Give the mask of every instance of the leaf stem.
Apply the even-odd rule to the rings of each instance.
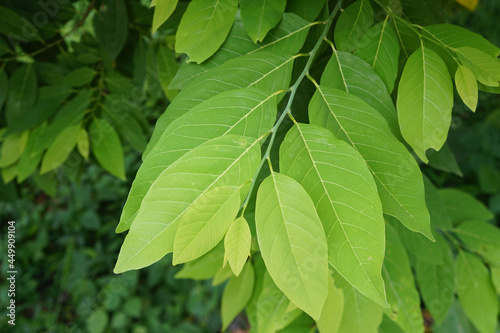
[[[271,134],[267,148],[257,169],[254,175],[250,189],[241,207],[241,216],[243,216],[257,181],[258,176],[267,159],[270,164],[270,155],[277,133],[278,129],[287,115],[291,117],[291,107],[299,86],[305,77],[309,75],[309,70],[311,67],[315,57],[331,26],[335,17],[340,9],[343,0],[339,0],[337,4],[327,20],[321,35],[312,50],[308,53],[309,57],[307,62],[303,70],[293,85],[290,89],[291,93],[286,105],[282,113],[271,130]],[[296,55],[300,56],[301,54]]]

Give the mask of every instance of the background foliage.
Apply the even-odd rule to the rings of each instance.
[[[3,142],[0,160],[3,182],[0,193],[2,221],[17,220],[18,264],[23,270],[18,279],[19,293],[18,323],[20,331],[63,331],[184,332],[217,331],[222,326],[219,314],[222,286],[212,287],[211,282],[174,279],[180,268],[171,266],[172,257],[168,256],[149,268],[116,276],[109,273],[123,238],[114,235],[114,228],[154,123],[177,92],[169,87],[178,65],[173,48],[176,28],[187,3],[181,1],[173,15],[165,24],[155,23],[148,1],[117,1],[115,10],[122,14],[118,19],[111,17],[99,1],[78,1],[58,6],[57,14],[30,1],[7,1],[0,6],[1,16],[10,18],[0,23],[0,52],[2,73],[0,77],[0,104],[2,111]],[[480,104],[475,114],[471,114],[459,100],[455,102],[453,120],[448,142],[460,168],[445,159],[435,161],[433,169],[424,165],[423,170],[437,186],[461,189],[480,199],[497,217],[500,213],[500,130],[500,112],[497,96],[480,93]],[[476,12],[468,13],[454,7],[449,11],[438,12],[449,20],[479,33],[500,46],[500,36],[493,35],[494,13],[499,13],[499,5],[493,1],[482,1]],[[459,305],[455,303],[442,326],[434,328],[436,332],[448,332],[459,326],[467,332],[476,331],[465,318]],[[398,332],[391,322],[384,318],[385,332]],[[303,327],[312,324],[300,316],[295,327]],[[239,318],[234,326],[246,327],[245,319]],[[12,32],[21,43],[11,44]],[[6,292],[1,292],[2,304],[6,301]],[[151,34],[151,22],[158,31]]]

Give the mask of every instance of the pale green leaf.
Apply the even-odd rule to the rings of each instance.
[[[89,140],[87,131],[83,128],[82,128],[79,133],[77,139],[77,146],[78,150],[82,157],[86,159],[88,159],[89,155]]]
[[[320,333],[335,333],[338,331],[342,317],[344,308],[344,298],[343,291],[335,286],[333,278],[329,275],[328,294],[325,303],[320,316],[316,322],[318,329]]]
[[[95,118],[89,128],[90,141],[92,146],[92,151],[101,166],[115,176],[123,180],[125,179],[124,162],[124,157],[122,147],[118,135],[112,126],[105,119]]]
[[[76,145],[81,128],[81,124],[74,125],[70,125],[59,134],[55,140],[50,146],[44,156],[41,163],[40,174],[44,174],[57,168],[62,165]]]
[[[385,314],[392,320],[396,322],[406,333],[420,333],[424,331],[424,322],[420,306],[420,299],[419,294],[416,288],[409,260],[405,249],[395,230],[391,226],[386,226],[386,233],[387,241],[385,258],[382,270],[387,292],[387,300],[392,307],[389,309],[384,309]]]
[[[396,109],[384,83],[381,79],[370,66],[370,65],[358,57],[352,54],[344,52],[334,52],[323,73],[321,79],[321,85],[339,89],[357,96],[361,98],[381,114],[388,124],[392,132],[397,138],[401,138],[397,117]]]
[[[462,223],[452,231],[458,236],[458,238],[464,242],[467,248],[477,253],[486,259],[487,262],[496,267],[500,267],[500,229],[494,225],[481,221],[467,221]]]
[[[212,286],[216,286],[221,284],[228,280],[230,278],[235,276],[232,271],[229,265],[225,265],[223,264],[215,274],[212,280]]]
[[[287,0],[286,12],[291,12],[296,14],[300,16],[306,20],[312,22],[317,18],[324,6],[326,1],[324,0]]]
[[[117,233],[127,230],[132,223],[143,199],[150,187],[160,174],[164,170],[187,152],[210,139],[228,134],[238,134],[250,137],[257,138],[271,129],[276,117],[276,106],[277,102],[276,95],[252,88],[246,88],[222,93],[206,100],[195,106],[188,112],[172,122],[170,126],[166,129],[156,145],[147,156],[140,168],[134,181],[117,228]]]
[[[240,0],[240,6],[241,18],[245,28],[250,38],[255,42],[262,41],[268,32],[277,25],[279,21],[280,21],[286,5],[286,0]]]
[[[494,333],[497,327],[498,299],[487,268],[477,257],[469,253],[460,250],[456,259],[456,286],[458,297],[467,316],[478,330],[482,333]]]
[[[328,253],[325,234],[311,198],[299,183],[293,179],[282,174],[272,172],[270,176],[263,181],[257,193],[255,218],[258,239],[262,256],[269,272],[275,283],[294,304],[315,319],[319,317],[326,298],[324,291],[328,289]]]
[[[203,256],[193,261],[186,263],[182,268],[175,276],[175,278],[182,279],[187,279],[202,280],[209,279],[215,276],[219,272],[223,265],[224,250],[221,243],[220,244]]]
[[[188,62],[183,63],[177,72],[171,84],[172,88],[183,88],[188,85],[200,75],[210,69],[218,66],[229,60],[245,54],[258,52],[262,50],[273,51],[285,54],[294,55],[300,50],[307,36],[309,29],[312,24],[304,20],[300,17],[292,13],[284,13],[282,19],[276,27],[269,32],[262,43],[256,44],[249,38],[240,20],[236,20],[225,42],[214,55],[201,64],[190,63]]]
[[[380,114],[358,97],[339,90],[327,87],[319,86],[309,105],[309,118],[311,123],[323,126],[330,130],[339,138],[349,143],[363,156],[372,174],[378,189],[384,213],[395,217],[411,230],[419,232],[432,240],[432,233],[430,227],[430,218],[425,204],[424,187],[421,172],[414,158],[398,140],[392,135],[386,122]]]
[[[143,161],[157,143],[167,128],[174,120],[187,112],[198,104],[220,93],[238,88],[253,87],[261,89],[271,93],[288,87],[290,81],[294,57],[288,56],[273,52],[264,52],[266,51],[243,56],[228,61],[223,65],[217,67],[201,75],[176,96],[163,115],[158,119],[151,139],[143,156]]]
[[[154,33],[171,15],[174,11],[177,5],[178,0],[158,0],[154,3],[155,7],[152,25],[152,32]]]
[[[193,260],[205,254],[217,245],[222,239],[226,233],[231,223],[235,218],[240,206],[240,188],[235,186],[221,186],[212,189],[201,194],[191,205],[181,218],[176,231],[173,248],[173,265]]]
[[[3,141],[0,153],[0,169],[11,165],[18,161],[22,155],[25,149],[30,135],[30,131],[24,131],[24,132],[8,135]]]
[[[254,286],[255,278],[255,272],[250,262],[248,262],[243,269],[240,276],[231,278],[224,290],[222,297],[221,308],[222,330],[225,330],[230,325],[233,320],[245,307],[251,298]]]
[[[225,256],[232,270],[237,277],[240,273],[250,253],[251,241],[251,232],[247,222],[244,217],[239,217],[231,224],[224,240]]]
[[[478,88],[476,79],[474,75],[467,67],[460,65],[457,70],[455,74],[455,82],[457,90],[463,102],[474,112],[475,112],[478,100]]]
[[[334,30],[334,40],[337,48],[341,51],[350,52],[356,49],[361,39],[372,25],[374,21],[374,13],[369,0],[357,0],[344,10],[339,17]]]
[[[227,135],[222,137],[216,137],[191,150],[162,172],[153,184],[145,196],[132,226],[122,246],[115,269],[117,273],[145,267],[159,260],[166,254],[172,251],[176,229],[182,217],[199,197],[211,189],[224,185],[231,186],[241,186],[251,180],[260,161],[260,151],[259,142],[252,138],[235,135]]]
[[[470,47],[458,47],[456,50],[458,56],[463,65],[470,69],[478,81],[488,86],[495,87],[499,86],[500,76],[500,62],[495,58],[489,55],[481,50]]]
[[[392,93],[398,73],[399,54],[400,50],[397,36],[389,25],[388,19],[385,20],[370,28],[361,39],[357,48],[354,53],[369,64],[383,81],[389,93]]]
[[[229,32],[234,21],[238,5],[238,0],[195,0],[190,2],[182,18],[177,31],[175,48],[177,53],[186,53],[189,57],[190,61],[201,63],[215,53],[225,40]]]
[[[444,204],[448,215],[453,225],[456,225],[461,222],[468,220],[488,221],[494,218],[494,216],[481,201],[478,200],[468,193],[454,188],[444,189],[438,191]]]
[[[315,125],[297,124],[288,132],[280,148],[280,170],[300,183],[312,198],[327,237],[329,263],[350,283],[361,293],[382,305],[386,305],[384,284],[381,275],[385,246],[384,222],[381,204],[372,175],[361,155],[353,147],[338,139],[327,129]]]
[[[383,317],[383,308],[366,297],[361,294],[338,274],[334,274],[334,278],[336,286],[342,289],[344,296],[344,309],[340,325],[337,333],[377,333],[378,329]]]
[[[435,52],[425,47],[421,47],[411,55],[404,67],[399,86],[397,99],[398,119],[402,134],[407,143],[412,147],[420,159],[427,163],[426,150],[432,148],[439,150],[445,142],[451,122],[451,112],[453,105],[453,86],[445,63]]]
[[[453,260],[453,254],[447,242],[440,234],[436,234],[436,240],[437,248],[434,254],[442,257],[442,262],[438,264],[429,262],[428,260],[422,260],[418,259],[416,263],[416,278],[422,298],[428,311],[430,312],[436,323],[440,324],[445,318],[455,299],[455,266]]]

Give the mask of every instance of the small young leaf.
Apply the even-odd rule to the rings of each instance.
[[[374,13],[369,0],[357,0],[344,10],[339,17],[334,30],[334,40],[337,47],[340,51],[350,52],[356,49],[361,39],[372,25],[374,21]]]
[[[361,39],[357,48],[354,53],[369,64],[381,78],[385,84],[389,93],[392,93],[398,73],[398,68],[400,48],[397,37],[390,26],[387,19],[370,28]]]
[[[470,69],[477,79],[480,82],[488,86],[495,87],[499,86],[500,76],[500,62],[495,58],[487,54],[481,50],[470,47],[460,47],[456,49],[460,61],[469,69]]]
[[[460,65],[457,70],[455,74],[455,82],[457,90],[463,102],[474,112],[475,112],[478,100],[478,90],[477,83],[476,79],[474,75],[466,66]]]
[[[318,329],[320,333],[334,333],[338,331],[342,317],[344,309],[344,298],[343,291],[335,286],[332,276],[329,276],[328,293],[326,301],[319,318],[316,322]]]
[[[220,270],[223,266],[224,249],[221,244],[220,244],[203,256],[193,261],[186,263],[182,268],[175,276],[175,278],[180,279],[186,279],[203,280],[213,278]]]
[[[362,157],[353,147],[338,139],[328,130],[319,126],[304,124],[296,124],[287,134],[280,148],[280,170],[300,183],[312,199],[327,236],[329,263],[351,284],[363,294],[381,305],[386,305],[384,284],[381,274],[385,245],[384,222],[381,203],[377,192],[377,188],[370,171]]]
[[[493,219],[494,215],[490,212],[484,204],[469,194],[458,189],[450,188],[440,190],[438,191],[453,225],[457,225],[459,223],[467,220],[486,221]]]
[[[425,47],[421,47],[411,55],[405,66],[400,80],[397,100],[398,118],[403,137],[408,142],[420,159],[427,163],[426,150],[432,148],[439,150],[445,142],[451,122],[451,112],[453,105],[453,86],[445,63],[435,52]]]
[[[457,228],[453,229],[454,233],[467,245],[467,248],[477,253],[483,257],[493,266],[500,267],[500,229],[497,227],[486,222],[480,221],[467,221],[460,224]]]
[[[152,29],[153,34],[166,20],[167,20],[174,11],[177,5],[178,0],[157,0],[155,3],[155,9],[153,18]]]
[[[453,152],[446,142],[439,151],[428,150],[426,154],[429,160],[428,165],[438,170],[453,173],[460,177],[464,177]]]
[[[177,53],[186,53],[189,57],[190,61],[201,63],[214,54],[224,41],[228,34],[234,21],[238,5],[238,0],[195,0],[190,2],[187,9],[182,18],[177,31],[175,48]]]
[[[286,0],[241,0],[240,3],[241,18],[247,32],[251,39],[255,42],[262,41],[268,32],[277,25],[279,21],[280,21],[286,5]]]
[[[70,125],[59,134],[55,140],[50,146],[43,158],[40,171],[41,175],[48,172],[53,170],[62,165],[76,145],[81,128],[80,123],[75,125]]]
[[[77,146],[78,150],[82,157],[86,159],[88,159],[89,155],[89,140],[87,131],[83,128],[82,128],[79,133],[77,139]]]
[[[325,233],[312,201],[308,194],[298,182],[291,178],[282,174],[272,172],[270,176],[261,184],[257,193],[256,210],[255,214],[257,234],[262,256],[269,272],[275,283],[294,304],[315,319],[318,319],[327,296],[324,292],[328,287],[328,253]]]
[[[117,134],[113,127],[105,119],[95,118],[91,124],[89,129],[90,141],[92,145],[92,150],[94,155],[97,159],[102,167],[120,179],[125,180],[124,161],[124,157],[121,143]]]
[[[5,138],[2,145],[0,159],[0,168],[3,168],[12,165],[19,160],[25,148],[29,138],[29,131],[23,131],[25,132],[10,135]]]
[[[416,268],[416,278],[422,297],[427,309],[432,315],[435,321],[439,324],[444,320],[455,299],[455,266],[453,260],[453,254],[447,242],[440,234],[436,234],[436,243],[438,246],[434,254],[441,256],[442,262],[438,264],[431,263],[427,260],[423,260],[417,259]]]
[[[497,326],[498,299],[487,268],[477,257],[469,253],[460,250],[456,259],[456,269],[457,273],[456,282],[456,287],[459,299],[468,317],[476,328],[482,333],[494,333]]]
[[[221,307],[222,329],[223,331],[230,325],[233,320],[245,307],[251,298],[254,286],[255,278],[254,270],[250,262],[248,262],[243,269],[241,273],[238,277],[232,277],[225,288],[222,297]]]
[[[250,253],[251,243],[251,232],[247,222],[244,217],[239,217],[231,224],[224,240],[225,256],[232,270],[237,277],[240,273]]]
[[[311,123],[320,125],[329,129],[339,138],[352,145],[364,158],[376,182],[384,213],[395,217],[411,230],[422,233],[429,239],[433,240],[430,224],[430,218],[425,205],[424,189],[421,171],[413,157],[402,144],[392,135],[386,122],[380,114],[358,97],[333,88],[319,86],[309,105],[309,118]],[[407,188],[413,188],[410,193]]]
[[[239,187],[233,186],[221,186],[210,190],[199,196],[192,204],[180,220],[175,236],[173,248],[173,265],[193,260],[205,254],[218,244],[222,239],[226,233],[231,223],[235,218],[240,206],[240,191]]]
[[[413,275],[408,257],[405,249],[395,230],[391,226],[386,226],[387,245],[386,254],[382,271],[387,287],[387,299],[392,308],[384,309],[385,314],[392,320],[396,322],[406,333],[420,333],[424,331],[424,322],[420,306],[420,299],[419,294],[415,286]]]
[[[122,246],[115,269],[117,273],[145,267],[159,260],[166,254],[173,250],[175,232],[182,217],[199,197],[211,189],[224,185],[229,186],[240,186],[250,181],[260,162],[260,150],[259,141],[251,138],[235,135],[228,135],[212,139],[191,150],[160,174],[151,186],[144,199],[128,234]]]

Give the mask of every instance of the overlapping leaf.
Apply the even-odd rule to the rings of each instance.
[[[499,86],[500,76],[500,63],[497,58],[489,55],[481,50],[470,47],[458,47],[456,51],[460,60],[466,67],[470,69],[480,83],[488,86],[495,87]]]
[[[358,46],[361,39],[368,29],[370,28],[374,21],[374,13],[369,0],[357,0],[344,10],[339,17],[334,30],[334,40],[336,45],[339,50],[347,52],[351,52]]]
[[[198,198],[211,189],[221,186],[240,186],[252,179],[260,160],[260,151],[259,142],[252,138],[235,135],[228,135],[221,137],[216,137],[191,150],[160,174],[149,190],[142,203],[135,220],[122,246],[115,269],[116,273],[147,266],[157,261],[173,250],[174,237],[178,225],[182,217],[193,205]]]
[[[483,256],[490,264],[500,268],[500,229],[493,225],[482,221],[466,221],[453,230],[456,235],[466,244],[468,248]]]
[[[425,47],[421,47],[410,56],[404,68],[399,85],[397,101],[398,117],[401,132],[405,140],[413,148],[415,152],[424,162],[428,162],[425,152],[430,148],[439,150],[445,142],[451,122],[451,112],[453,105],[453,86],[445,63],[435,52]]]
[[[468,193],[465,192],[458,189],[450,188],[438,190],[448,215],[453,225],[456,225],[461,222],[468,220],[487,221],[494,218],[494,216],[482,202],[478,200]]]
[[[457,70],[455,74],[455,82],[457,90],[463,102],[474,112],[475,112],[478,100],[478,88],[476,78],[470,69],[464,66],[460,65]]]
[[[326,1],[324,0],[287,0],[287,4],[286,11],[289,12],[295,13],[303,18],[308,21],[312,22],[317,18],[324,6]]]
[[[386,305],[384,284],[381,275],[385,246],[384,222],[381,204],[372,175],[361,155],[353,147],[338,139],[327,129],[314,125],[298,124],[290,129],[280,148],[280,170],[300,183],[312,198],[326,234],[328,247],[328,261],[343,277],[363,294],[380,304]]]
[[[127,230],[131,225],[143,199],[152,184],[160,174],[164,170],[175,161],[190,150],[215,137],[227,134],[239,134],[255,138],[270,130],[275,120],[276,114],[276,95],[252,88],[245,89],[233,90],[214,96],[197,105],[189,112],[172,122],[141,166],[133,183],[118,226],[116,231],[121,232]]]
[[[262,41],[268,32],[270,30],[276,26],[281,19],[284,10],[286,5],[286,0],[242,0],[240,3],[241,18],[247,32],[251,39],[255,42]]]
[[[342,317],[344,308],[344,298],[343,291],[335,286],[333,278],[329,275],[328,293],[326,301],[324,306],[322,310],[320,318],[316,322],[317,326],[320,333],[335,333],[338,331]]]
[[[372,173],[378,189],[384,213],[395,217],[411,230],[419,232],[431,239],[430,218],[425,204],[424,189],[421,171],[412,156],[406,149],[391,133],[387,124],[380,114],[358,97],[339,90],[328,87],[318,86],[317,91],[310,102],[309,111],[310,122],[330,129],[336,136],[352,145],[363,157]]]
[[[327,295],[324,291],[328,289],[328,253],[325,234],[311,198],[299,183],[293,179],[282,174],[272,172],[270,176],[260,185],[257,195],[256,210],[255,214],[257,234],[261,252],[268,271],[276,284],[294,304],[315,319],[319,317]]]
[[[384,82],[389,93],[393,91],[398,72],[399,55],[400,51],[398,40],[396,35],[390,26],[387,19],[370,28],[361,39],[357,48],[354,53],[355,54],[367,62],[371,66]]]

